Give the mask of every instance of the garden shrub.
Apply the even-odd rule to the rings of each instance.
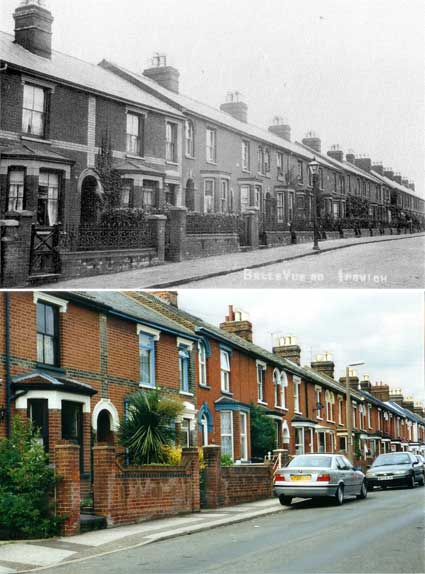
[[[229,467],[234,465],[234,463],[232,457],[228,454],[222,454],[221,457],[221,466],[224,467]]]
[[[56,482],[54,471],[49,465],[48,457],[45,453],[43,447],[37,440],[30,423],[26,425],[17,416],[13,421],[11,438],[0,440],[0,539],[44,538],[56,535],[63,520],[54,515],[54,509],[51,503]]]
[[[251,403],[250,411],[251,429],[251,450],[253,458],[264,458],[267,453],[273,451],[276,447],[276,430],[273,420],[265,414],[262,408]]]

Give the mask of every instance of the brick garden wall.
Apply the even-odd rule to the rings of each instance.
[[[178,466],[159,466],[155,465],[133,466],[125,466],[117,460],[115,447],[100,445],[94,448],[94,505],[96,513],[105,517],[109,527],[141,522],[149,519],[199,511],[200,507],[199,490],[199,465],[197,448],[183,448],[182,464]]]

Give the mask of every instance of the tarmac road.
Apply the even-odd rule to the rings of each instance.
[[[419,573],[425,572],[424,540],[425,526],[424,501],[425,489],[418,487],[412,490],[404,488],[371,492],[366,500],[351,500],[338,507],[327,501],[302,501],[294,503],[289,510],[245,522],[164,541],[75,564],[61,565],[43,572],[50,574],[108,574],[189,573],[198,574],[215,572],[228,574],[289,573]]]

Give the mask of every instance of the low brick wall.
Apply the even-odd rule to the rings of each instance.
[[[268,498],[272,497],[272,487],[273,483],[272,464],[255,464],[241,465],[243,464],[230,467],[223,467],[221,470],[221,484],[220,501],[224,507]]]
[[[394,235],[398,235],[398,229],[394,227],[391,227],[390,230],[391,230],[391,234]]]
[[[264,236],[265,234],[265,241],[267,246],[273,246],[288,245],[292,243],[292,236],[291,232],[287,231],[265,231]]]
[[[199,465],[197,448],[189,448],[183,449],[182,464],[178,466],[147,465],[141,466],[124,466],[118,460],[114,446],[99,445],[93,448],[94,460],[94,480],[93,484],[94,506],[96,513],[105,517],[109,527],[137,523],[149,519],[199,511],[200,507],[199,492]]]
[[[224,233],[222,234],[199,234],[187,235],[183,241],[182,251],[183,259],[193,259],[229,253],[239,252],[240,248],[239,243],[239,235],[232,233]]]
[[[362,228],[361,227],[360,232],[361,237],[369,237],[371,236],[371,232],[369,228]]]
[[[84,277],[135,270],[160,263],[156,250],[147,248],[148,249],[137,249],[106,251],[66,252],[61,253],[62,269],[62,279],[78,277]]]
[[[351,238],[356,236],[355,231],[355,230],[350,228],[346,228],[342,230],[342,236],[345,238]]]
[[[212,445],[204,447],[204,459],[206,466],[204,473],[204,487],[205,491],[204,504],[205,508],[214,508],[233,505],[265,499],[272,497],[273,477],[273,471],[271,463],[259,464],[241,464],[225,467],[221,467],[221,446]]]
[[[295,234],[296,241],[294,241],[298,244],[302,243],[313,242],[314,240],[314,236],[313,231],[296,231]]]
[[[331,240],[340,239],[341,237],[341,235],[339,231],[325,231],[325,236],[327,240]]]

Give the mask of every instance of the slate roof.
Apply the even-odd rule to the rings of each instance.
[[[126,74],[134,80],[159,94],[176,105],[182,110],[204,118],[218,125],[222,125],[233,130],[244,134],[300,156],[310,161],[314,159],[316,153],[296,142],[291,142],[284,139],[263,128],[247,123],[240,121],[228,114],[211,106],[181,93],[175,93],[162,86],[147,76],[129,70],[111,61],[103,60],[100,64],[100,66]],[[326,158],[320,157],[321,162],[331,168],[336,168]]]
[[[98,305],[103,307],[112,314],[123,315],[137,322],[165,329],[183,336],[194,338],[194,332],[152,309],[141,305],[130,298],[119,292],[113,291],[91,291],[89,292],[79,291],[77,292],[62,292],[54,293],[63,298],[88,305]]]
[[[41,370],[14,376],[12,379],[14,389],[19,390],[51,389],[92,396],[98,392],[95,389],[89,385],[64,376],[55,376],[50,373],[44,372]]]
[[[49,161],[61,163],[74,163],[74,161],[68,158],[43,147],[40,147],[32,143],[20,143],[5,147],[0,146],[0,152],[3,157],[7,157],[41,159],[49,160]]]
[[[366,171],[351,163],[345,160],[341,162],[329,156],[316,152],[316,159],[319,160],[318,158],[324,158],[335,167],[339,168],[338,169],[347,171],[359,176],[367,178],[373,182],[381,185],[381,181],[371,173]],[[311,151],[316,151],[304,144],[298,144]]]
[[[44,77],[82,88],[88,91],[103,94],[148,108],[161,111],[169,115],[182,116],[178,111],[161,100],[124,80],[97,65],[89,63],[69,55],[53,50],[51,59],[41,57],[27,50],[20,45],[14,42],[14,36],[10,34],[0,31],[0,61],[16,66],[30,74]]]

